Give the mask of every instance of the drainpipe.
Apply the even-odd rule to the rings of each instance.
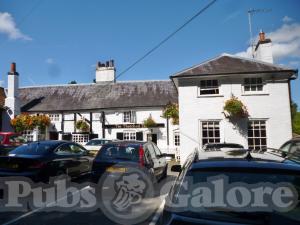
[[[105,138],[105,113],[103,110],[101,113],[102,130],[102,138]]]
[[[169,117],[167,117],[167,145],[169,149]]]

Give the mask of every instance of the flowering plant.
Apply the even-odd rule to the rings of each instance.
[[[156,122],[154,120],[151,115],[145,120],[144,119],[144,123],[143,121],[145,127],[149,128],[154,127],[156,126]]]
[[[26,130],[32,130],[37,127],[40,129],[44,129],[48,126],[50,125],[50,118],[46,115],[31,115],[27,113],[22,113],[10,121],[11,124],[14,128],[16,132],[22,132]]]
[[[78,120],[75,125],[76,129],[77,129],[83,132],[88,132],[90,128],[89,125],[85,120],[81,119],[82,120]]]
[[[232,96],[231,99],[230,99],[225,102],[224,111],[225,116],[229,118],[245,118],[249,116],[249,115],[248,111],[245,105],[236,97]]]

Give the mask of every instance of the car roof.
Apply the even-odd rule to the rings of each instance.
[[[250,168],[273,169],[289,169],[296,170],[300,172],[300,164],[292,160],[267,152],[252,152],[244,149],[244,153],[233,155],[228,154],[228,152],[224,151],[214,151],[210,152],[200,151],[195,153],[194,157],[194,161],[191,167],[192,170],[197,169],[202,169],[207,168],[205,169],[213,168],[217,169],[224,168]],[[234,150],[230,152],[234,152]]]
[[[147,143],[150,143],[148,142],[143,141],[127,140],[115,140],[111,142],[104,145],[111,145],[115,144],[122,145],[130,145],[128,144],[137,145],[143,145]]]
[[[0,132],[0,135],[21,135],[19,133],[11,132]]]

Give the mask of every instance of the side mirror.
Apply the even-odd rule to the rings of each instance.
[[[181,172],[182,170],[182,169],[181,165],[174,165],[171,167],[171,171],[174,172]]]

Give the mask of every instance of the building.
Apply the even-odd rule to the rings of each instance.
[[[292,137],[291,113],[290,108],[291,97],[290,94],[290,81],[297,78],[298,71],[273,64],[271,39],[265,39],[265,35],[261,31],[260,38],[255,49],[255,59],[248,59],[226,54],[223,54],[215,58],[197,65],[171,76],[171,78],[176,85],[178,92],[180,123],[180,150],[181,162],[184,162],[186,158],[195,148],[200,149],[204,144],[209,143],[227,142],[228,143],[238,143],[249,149],[263,149],[267,147],[279,148],[283,143]],[[249,118],[241,118],[234,121],[228,119],[224,113],[224,103],[233,96],[237,97],[247,107],[249,114]]]
[[[178,98],[176,89],[174,85],[170,80],[162,81],[141,81],[119,82],[116,81],[114,62],[110,60],[104,64],[98,63],[96,71],[96,76],[95,83],[89,84],[79,84],[57,85],[18,88],[18,81],[19,75],[16,71],[16,65],[12,64],[11,70],[8,74],[8,88],[7,92],[6,103],[9,113],[5,113],[11,118],[19,114],[18,110],[22,112],[33,114],[48,114],[51,120],[51,126],[46,130],[45,139],[59,139],[72,140],[79,143],[84,144],[91,138],[102,138],[128,140],[139,140],[144,141],[149,139],[156,143],[166,153],[174,154],[174,150],[179,145],[178,134],[178,125],[174,125],[168,120],[162,117],[162,112],[165,106],[170,102],[177,103]],[[82,132],[76,129],[75,123],[79,120],[85,120],[89,125],[89,132]],[[145,127],[144,121],[151,116],[157,125],[149,128]],[[35,140],[37,137],[36,131],[27,131],[25,134],[29,140]],[[4,124],[4,130],[11,129],[8,118]]]

